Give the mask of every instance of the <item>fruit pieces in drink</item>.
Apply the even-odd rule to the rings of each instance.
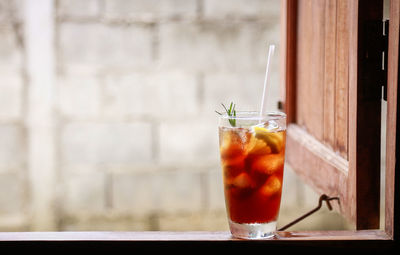
[[[221,160],[223,167],[224,171],[224,175],[229,178],[235,177],[242,172],[245,167],[245,160],[247,153],[246,142],[249,138],[249,134],[242,129],[227,129],[225,131],[220,130],[220,150]]]
[[[263,174],[270,175],[278,171],[283,167],[284,161],[284,157],[281,156],[283,155],[277,154],[267,154],[262,156],[258,157],[253,161],[252,160],[252,165],[251,167],[252,171],[256,171]]]
[[[281,180],[276,176],[272,176],[268,178],[264,185],[260,188],[260,192],[264,195],[267,196],[271,196],[281,191]]]
[[[281,150],[283,145],[283,136],[278,132],[271,132],[264,128],[255,126],[257,127],[254,127],[255,137],[262,140],[266,142],[271,149],[273,154],[274,153],[279,153]]]
[[[239,128],[224,128],[220,127],[220,145],[221,161],[224,173],[225,196],[228,214],[231,220],[237,223],[264,223],[276,220],[279,211],[282,185],[285,144],[285,131],[271,132],[263,127],[253,127],[253,129]]]

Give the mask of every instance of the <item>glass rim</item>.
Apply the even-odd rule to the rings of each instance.
[[[260,111],[236,111],[236,116],[230,116],[225,112],[220,115],[221,120],[222,119],[226,119],[247,120],[266,120],[264,119],[273,120],[277,120],[286,118],[286,114],[284,112],[276,111],[269,111],[265,112],[260,117],[259,112]]]

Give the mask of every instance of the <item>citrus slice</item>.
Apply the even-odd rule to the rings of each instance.
[[[253,127],[255,133],[255,137],[259,139],[262,139],[271,149],[272,153],[279,153],[281,150],[283,146],[283,137],[281,132],[272,132],[268,131],[268,129],[261,127],[256,127]]]

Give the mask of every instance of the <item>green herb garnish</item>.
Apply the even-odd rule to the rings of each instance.
[[[235,120],[236,115],[235,104],[234,105],[232,101],[230,104],[229,110],[224,104],[221,103],[221,104],[225,110],[228,116],[233,117],[235,118],[232,118],[228,119],[228,120],[232,127],[235,127],[236,125],[236,118]],[[221,115],[223,114],[217,111],[215,111],[217,114]]]

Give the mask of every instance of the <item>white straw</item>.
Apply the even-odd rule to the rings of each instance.
[[[267,62],[266,71],[264,82],[264,84],[262,98],[260,112],[260,121],[263,114],[264,106],[266,99],[267,86],[269,74],[269,68],[271,57],[273,56],[275,48],[275,45],[270,45],[269,48],[268,58]]]

